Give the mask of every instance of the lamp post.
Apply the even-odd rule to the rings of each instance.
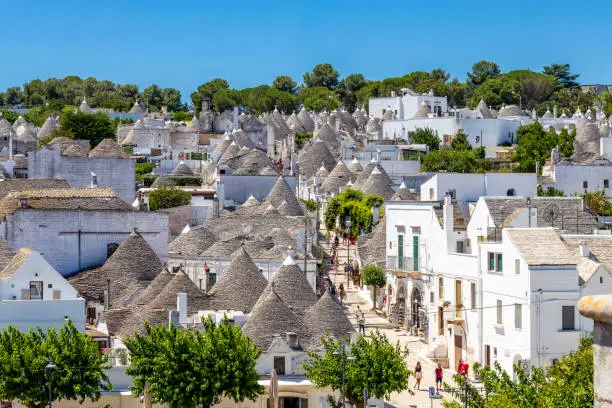
[[[345,402],[345,387],[346,389],[345,380],[345,376],[346,360],[352,361],[356,358],[350,355],[347,356],[346,352],[345,343],[342,343],[341,347],[341,351],[334,351],[332,354],[336,356],[341,356],[342,360],[342,407],[344,408],[346,407]]]
[[[512,91],[513,96],[514,95],[517,95],[519,98],[519,108],[522,109],[522,98],[521,94],[518,93],[514,91]]]
[[[54,371],[57,367],[50,359],[48,363],[45,367],[45,372],[47,377],[49,381],[48,389],[49,391],[49,405],[48,403],[49,408],[52,408],[52,395],[51,378]]]
[[[350,260],[350,233],[351,223],[351,219],[350,215],[347,215],[345,218],[345,223],[347,230],[347,239],[348,243],[347,250],[347,264]]]

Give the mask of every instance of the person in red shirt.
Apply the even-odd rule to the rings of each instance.
[[[467,362],[463,361],[462,362],[460,366],[460,374],[465,376],[467,377],[469,369],[469,365]]]
[[[437,366],[435,369],[436,391],[439,393],[442,387],[443,379],[443,370],[440,363],[439,362]]]

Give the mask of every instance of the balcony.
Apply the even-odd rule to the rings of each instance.
[[[487,236],[486,241],[489,242],[501,242],[502,240],[502,228],[490,227],[488,228],[487,229]]]
[[[386,268],[393,271],[410,272],[415,272],[415,266],[412,257],[387,256],[386,264]]]

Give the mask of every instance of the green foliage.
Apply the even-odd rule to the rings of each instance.
[[[3,118],[10,122],[11,124],[15,122],[14,121],[18,119],[19,115],[19,113],[14,111],[6,110],[2,110],[0,111],[2,114],[2,118]]]
[[[593,407],[593,353],[592,338],[582,339],[577,350],[566,355],[545,370],[535,367],[528,373],[518,366],[513,367],[513,376],[506,372],[495,361],[493,369],[474,364],[474,376],[479,376],[482,380],[482,384],[476,384],[480,388],[484,388],[483,394],[472,384],[468,382],[467,387],[463,376],[456,374],[453,379],[457,386],[452,393],[458,401],[449,402],[445,401],[444,406],[448,408],[462,408],[466,402],[466,387],[467,391],[467,408],[503,408],[507,407],[528,408],[568,408],[579,407],[584,408]]]
[[[143,163],[136,163],[135,166],[135,170],[136,174],[142,175],[151,173],[153,169],[153,163],[147,162]]]
[[[187,112],[178,111],[172,113],[172,120],[176,121],[177,122],[189,122],[192,120],[193,116],[192,114]]]
[[[435,172],[444,171],[448,172],[469,173],[474,172],[477,166],[475,154],[471,151],[464,150],[460,151],[453,150],[449,148],[442,148],[442,149],[431,152],[424,157],[422,163],[422,171],[429,172]]]
[[[131,391],[137,395],[147,392],[155,402],[173,407],[209,407],[219,403],[222,397],[238,402],[249,400],[255,401],[265,390],[258,384],[259,376],[254,368],[261,352],[248,336],[244,335],[239,325],[232,325],[227,318],[217,325],[209,318],[202,318],[203,330],[186,330],[170,326],[146,326],[146,335],[138,334],[124,341],[131,355],[131,364],[125,372],[132,377]]]
[[[325,63],[316,65],[311,73],[305,73],[303,77],[305,85],[310,88],[317,87],[323,87],[327,88],[331,90],[335,89],[339,82],[338,80],[339,74],[329,63]]]
[[[77,400],[81,403],[88,398],[94,401],[99,399],[102,391],[110,391],[112,387],[104,370],[109,368],[106,355],[100,354],[97,343],[76,329],[71,320],[58,331],[49,328],[45,331],[38,329],[22,332],[11,325],[0,333],[0,395],[3,400],[18,400],[28,407],[42,407],[47,406],[49,387],[51,385],[53,400]],[[45,372],[45,367],[51,359],[57,367],[49,379]]]
[[[477,159],[484,159],[485,155],[485,149],[483,146],[479,146],[475,148],[474,147],[473,151]]]
[[[360,335],[355,341],[350,343],[345,338],[346,346],[346,353],[355,358],[345,361],[345,369],[346,397],[348,403],[359,406],[363,406],[363,389],[367,388],[371,397],[382,399],[389,399],[391,393],[405,391],[408,387],[408,379],[412,373],[407,366],[404,356],[406,350],[401,348],[398,341],[395,345],[382,333],[376,331],[371,333],[369,338]],[[341,341],[329,336],[323,338],[324,353],[308,352],[310,360],[303,363],[304,371],[309,380],[320,388],[328,387],[337,392],[342,390],[342,357],[337,353],[341,353]]]
[[[201,178],[197,177],[174,177],[170,178],[171,181],[173,186],[199,186],[203,183],[202,182]]]
[[[489,61],[483,60],[476,63],[472,66],[472,72],[467,73],[468,80],[467,81],[469,85],[474,86],[478,86],[490,79],[496,78],[500,75],[501,71],[499,67],[496,63]]]
[[[363,284],[370,286],[374,286],[374,308],[376,308],[377,302],[376,300],[377,296],[377,289],[383,287],[386,283],[386,276],[385,271],[381,268],[375,265],[367,265],[362,271]]]
[[[455,136],[452,141],[450,147],[453,150],[457,151],[461,151],[472,150],[471,144],[469,143],[468,139],[468,135],[464,133],[462,129],[460,129]]]
[[[502,76],[489,79],[474,89],[473,93],[469,100],[469,104],[471,107],[475,107],[481,99],[489,106],[498,109],[504,104],[519,104],[520,99],[518,95],[520,91],[520,87],[517,81],[506,76]]]
[[[60,127],[64,130],[68,130],[72,132],[76,139],[89,140],[92,148],[106,138],[115,139],[115,129],[111,120],[108,114],[102,113],[89,114],[77,111],[70,107],[66,107],[63,111],[60,120]]]
[[[558,137],[556,133],[552,128],[547,132],[539,122],[521,126],[516,130],[517,137],[516,160],[520,163],[516,171],[527,172],[534,172],[536,169],[536,159],[543,165],[545,159],[549,157],[553,148],[557,146],[558,141]]]
[[[140,181],[144,187],[151,187],[151,186],[158,177],[159,176],[148,174],[136,174],[136,179]]]
[[[305,145],[305,143],[313,137],[313,132],[306,132],[304,133],[296,132],[295,139],[296,149],[299,150]]]
[[[336,224],[336,219],[338,218],[341,228],[344,229],[346,216],[351,215],[351,230],[350,232],[352,236],[359,236],[362,230],[367,233],[371,230],[372,224],[372,208],[374,205],[381,206],[384,201],[381,197],[366,195],[358,190],[347,188],[335,196],[329,201],[325,215],[325,223],[328,230],[334,229]]]
[[[272,87],[282,92],[295,93],[297,84],[291,77],[287,76],[277,76],[273,82]]]
[[[605,113],[606,117],[609,117],[612,113],[612,93],[608,92],[604,93],[595,97],[596,105],[600,107],[603,111]],[[604,135],[607,136],[609,135]]]
[[[577,74],[570,74],[570,64],[552,64],[549,66],[544,66],[543,71],[544,74],[549,75],[555,78],[557,90],[567,88],[571,88],[576,89],[580,87],[579,83],[575,81],[581,75]]]
[[[155,190],[150,191],[148,195],[149,203],[149,209],[153,211],[187,205],[191,203],[191,194],[183,191],[173,186],[174,187],[160,187]]]
[[[317,205],[316,201],[312,200],[307,200],[301,199],[299,200],[303,203],[307,210],[311,212],[316,211],[317,207]]]
[[[419,144],[425,144],[429,147],[430,151],[434,151],[439,149],[441,141],[436,131],[428,127],[423,129],[418,127],[412,134],[412,143]]]
[[[609,202],[605,190],[600,190],[598,191],[586,191],[582,196],[584,200],[586,207],[592,212],[598,215],[603,216],[608,216],[612,215],[612,203]]]
[[[337,109],[340,105],[338,98],[336,93],[323,86],[317,86],[313,87],[309,87],[302,90],[300,95],[304,106],[307,110],[319,112],[324,110],[331,111]]]
[[[556,187],[547,187],[545,190],[541,185],[537,185],[537,196],[552,197],[561,197],[565,196],[563,190],[555,188]]]
[[[574,152],[574,142],[576,135],[576,129],[572,129],[572,131],[567,131],[569,130],[565,128],[561,130],[561,131],[558,137],[559,149],[559,153],[564,157],[570,157]]]

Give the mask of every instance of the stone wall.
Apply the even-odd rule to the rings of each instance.
[[[47,261],[64,277],[80,270],[101,265],[107,258],[108,244],[115,243],[119,244],[136,228],[146,240],[160,258],[166,260],[168,248],[168,214],[154,212],[87,210],[42,210],[27,209],[18,211],[6,217],[6,221],[0,223],[0,230],[4,230],[4,238],[8,240],[13,248],[30,248],[41,252]]]
[[[75,157],[61,155],[59,149],[43,149],[30,153],[28,160],[28,178],[57,178],[66,179],[73,188],[90,187],[92,179],[91,172],[96,173],[98,186],[112,188],[120,198],[131,204],[135,198],[135,162],[131,159]]]

